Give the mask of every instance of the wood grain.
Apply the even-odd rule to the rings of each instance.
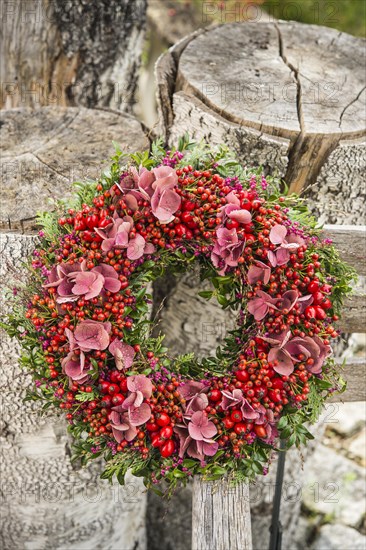
[[[291,22],[234,23],[209,29],[195,37],[191,35],[185,48],[179,52],[172,48],[166,56],[178,55],[179,60],[175,76],[159,70],[159,66],[167,62],[165,55],[158,64],[158,87],[171,90],[170,103],[174,116],[163,121],[166,133],[173,140],[185,130],[199,139],[205,138],[212,143],[224,142],[233,148],[243,162],[268,167],[256,153],[257,148],[270,152],[273,147],[269,140],[282,139],[286,150],[283,159],[285,165],[268,165],[272,169],[278,169],[278,175],[283,175],[293,192],[317,185],[318,181],[329,187],[347,190],[351,181],[357,196],[361,195],[364,169],[365,129],[363,113],[366,99],[364,70],[365,52],[362,40],[328,28]],[[347,203],[347,211],[343,213],[341,203],[332,209],[338,223],[352,205]],[[254,155],[252,143],[247,137],[252,130],[258,132]],[[327,202],[320,187],[321,204]],[[360,203],[359,209],[364,212],[365,206]]]
[[[328,400],[331,402],[341,402],[362,401],[366,401],[366,357],[360,358],[354,358],[349,360],[345,365],[343,371],[341,371],[343,377],[347,382],[347,388],[345,392],[341,394],[336,394]]]
[[[338,225],[325,225],[323,233],[324,237],[332,240],[333,244],[339,252],[343,260],[353,267],[359,275],[364,276],[366,275],[366,226]]]
[[[251,526],[249,494],[249,485],[242,483],[231,487],[225,479],[218,482],[209,482],[203,481],[202,477],[195,476],[194,481],[192,499],[192,550],[252,550]]]
[[[140,123],[129,115],[105,109],[67,108],[46,107],[35,111],[28,109],[10,109],[2,112],[1,141],[0,149],[1,157],[0,166],[2,194],[0,217],[0,230],[18,230],[27,232],[34,229],[36,212],[51,208],[50,199],[62,199],[69,194],[74,181],[98,178],[102,169],[106,167],[110,156],[115,152],[111,140],[117,141],[126,152],[146,149],[150,146]]]

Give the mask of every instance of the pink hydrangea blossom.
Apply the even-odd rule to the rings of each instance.
[[[135,351],[133,347],[129,345],[124,343],[118,339],[114,339],[109,346],[109,351],[114,357],[117,369],[120,370],[128,370],[132,365],[135,354]]]
[[[256,282],[261,281],[265,284],[269,283],[271,273],[271,269],[269,266],[258,260],[254,264],[249,267],[247,275],[247,278],[250,285],[254,285]]]
[[[268,354],[268,361],[275,363],[274,370],[280,374],[288,377],[294,371],[294,363],[311,358],[313,360],[312,364],[307,365],[308,370],[316,375],[320,373],[324,362],[330,351],[330,347],[323,342],[318,336],[311,337],[307,336],[303,337],[296,336],[291,338],[291,331],[284,331],[279,334],[272,334],[267,337],[262,336],[261,338],[272,346]],[[302,356],[302,359],[298,358]]]
[[[296,250],[306,242],[299,236],[292,234],[288,235],[287,227],[277,224],[270,230],[269,239],[272,244],[278,245],[275,251],[268,251],[268,258],[272,266],[274,267],[287,264],[290,258],[290,253]]]
[[[197,381],[190,380],[178,389],[179,393],[186,399],[186,406],[184,412],[182,423],[178,424],[174,429],[179,438],[179,456],[183,457],[185,453],[192,457],[203,461],[205,456],[212,456],[218,451],[218,443],[211,438],[218,432],[213,422],[208,420],[207,415],[204,410],[208,404],[208,398],[206,394],[208,391],[208,387]]]
[[[165,165],[154,168],[150,171],[142,167],[137,172],[136,168],[131,168],[131,177],[126,177],[120,181],[120,188],[125,194],[126,203],[133,210],[137,210],[137,200],[141,198],[150,202],[153,215],[164,225],[173,221],[175,212],[180,208],[181,202],[181,197],[176,191],[178,183],[178,177],[175,170],[171,167]]]
[[[237,196],[233,190],[226,196],[227,204],[221,207],[220,217],[221,215],[223,224],[229,219],[234,220],[240,224],[246,225],[250,223],[252,219],[251,213],[247,210],[241,208],[240,204],[240,200]]]
[[[137,427],[147,422],[151,416],[151,407],[143,400],[151,397],[153,386],[150,380],[144,375],[136,375],[127,377],[127,386],[130,393],[121,405],[113,408],[110,415],[110,422],[112,427],[112,431],[115,438],[119,443],[124,439],[131,441],[137,436]]]
[[[88,352],[92,350],[103,350],[107,348],[109,344],[109,334],[111,330],[111,325],[108,321],[103,323],[91,320],[80,321],[73,332],[68,329],[64,330],[69,342],[71,351],[79,349],[83,352]]]
[[[222,396],[223,394],[221,405],[222,409],[225,411],[232,407],[238,407],[241,411],[244,419],[253,420],[259,418],[259,414],[249,403],[245,397],[241,389],[235,389],[231,392],[228,390],[222,390]]]
[[[151,243],[147,243],[144,237],[134,231],[132,235],[131,234],[134,227],[133,219],[129,216],[125,216],[122,218],[114,218],[111,223],[103,230],[97,227],[95,230],[102,239],[102,251],[107,252],[114,248],[118,248],[127,249],[127,255],[128,259],[133,260],[139,259],[145,254],[152,254],[155,250],[155,246]]]
[[[153,386],[151,380],[141,373],[140,375],[128,376],[127,379],[127,386],[130,393],[126,400],[125,400],[123,404],[124,408],[139,407],[143,402],[144,398],[150,398],[152,393]]]
[[[128,414],[124,408],[120,405],[111,409],[110,417],[109,417],[113,435],[118,443],[120,443],[124,440],[129,442],[133,440],[137,435],[137,430],[136,426],[131,424],[129,418]]]
[[[197,411],[192,414],[189,420],[182,424],[177,425],[174,429],[179,438],[179,455],[182,459],[185,453],[192,457],[203,461],[205,456],[214,456],[219,448],[218,442],[211,438],[217,434],[217,429],[214,423],[208,420],[207,415],[204,411]]]
[[[69,378],[82,384],[89,378],[89,371],[92,370],[91,368],[86,366],[85,355],[82,351],[78,354],[74,351],[70,351],[68,355],[62,360],[61,365],[63,373],[70,377]]]
[[[239,240],[237,232],[235,228],[230,229],[230,230],[224,227],[219,227],[216,231],[216,235],[217,239],[211,254],[211,259],[214,266],[219,269],[219,274],[223,275],[228,267],[236,267],[245,245],[244,241]]]
[[[260,321],[266,316],[270,309],[277,309],[276,306],[280,298],[274,298],[265,292],[257,289],[256,296],[248,302],[247,307],[248,311],[254,316],[255,320]]]
[[[200,410],[204,410],[208,405],[208,399],[207,395],[209,388],[200,382],[192,380],[190,380],[178,388],[178,391],[181,395],[186,400],[185,415],[187,417],[191,416],[195,412]]]
[[[279,311],[286,312],[290,312],[298,302],[299,298],[298,292],[295,290],[288,290],[279,298],[276,307]]]
[[[57,303],[63,303],[77,300],[78,296],[72,293],[72,289],[74,284],[70,277],[70,275],[85,271],[86,271],[86,262],[84,259],[82,263],[61,263],[52,268],[48,276],[48,283],[43,286],[46,288],[57,287],[57,297],[56,299]]]
[[[178,176],[173,168],[166,166],[161,166],[152,170],[157,180],[152,185],[154,192],[151,198],[151,206],[153,215],[163,224],[167,224],[174,220],[174,213],[180,208],[181,202],[181,198],[175,190],[178,183]]]
[[[60,264],[49,274],[49,282],[45,287],[57,287],[57,295],[56,299],[57,303],[63,303],[75,301],[82,295],[84,299],[89,300],[100,295],[102,291],[109,291],[115,293],[119,291],[121,287],[121,283],[116,272],[113,267],[106,264],[102,264],[89,271],[86,270],[86,262],[74,264]]]

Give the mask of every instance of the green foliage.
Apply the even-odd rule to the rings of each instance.
[[[365,27],[366,5],[362,0],[339,0],[335,1],[321,0],[291,0],[291,2],[280,2],[277,0],[266,0],[262,6],[264,10],[276,19],[299,21],[305,23],[332,27],[358,36],[365,36]]]

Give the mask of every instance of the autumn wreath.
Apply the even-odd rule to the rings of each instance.
[[[354,273],[342,263],[331,243],[323,240],[315,222],[298,196],[287,196],[277,179],[263,176],[260,170],[251,171],[235,161],[225,147],[215,149],[183,139],[174,150],[166,150],[158,140],[149,151],[127,155],[117,149],[110,168],[98,181],[78,184],[72,201],[58,203],[56,210],[39,216],[42,227],[38,245],[29,264],[30,276],[25,285],[15,290],[16,306],[8,322],[8,331],[19,338],[25,353],[22,361],[33,374],[36,388],[27,399],[43,399],[47,408],[51,405],[64,410],[75,445],[75,458],[85,461],[103,455],[107,463],[102,477],[123,480],[127,470],[144,477],[147,487],[166,479],[170,488],[198,473],[214,480],[228,473],[234,480],[246,480],[265,473],[280,435],[290,446],[303,444],[311,435],[303,423],[316,419],[328,394],[342,390],[344,383],[331,355],[330,341],[339,334],[333,325]],[[202,279],[210,282],[213,290],[203,290],[199,294],[237,312],[237,323],[215,355],[199,360],[192,354],[174,357],[163,346],[163,337],[152,337],[149,310],[148,284],[167,272],[175,274],[189,269],[198,264]]]

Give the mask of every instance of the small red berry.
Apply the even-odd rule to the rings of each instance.
[[[160,452],[162,457],[167,458],[173,454],[175,446],[173,441],[171,440],[167,440],[161,448]]]
[[[156,422],[159,426],[163,427],[168,425],[169,423],[170,425],[170,417],[165,413],[161,413],[157,418]]]

